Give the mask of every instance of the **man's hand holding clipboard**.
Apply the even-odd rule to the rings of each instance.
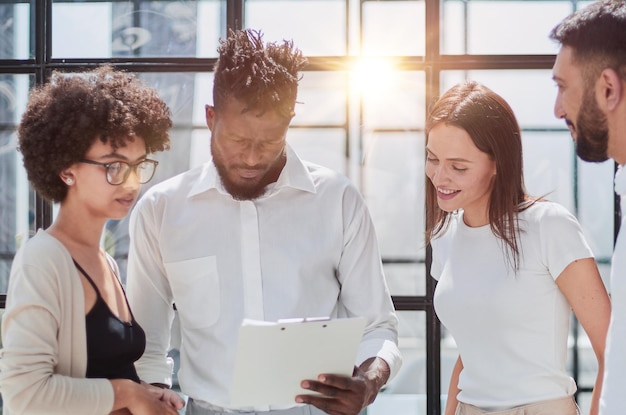
[[[384,365],[389,373],[385,362],[380,359],[370,359],[357,368],[354,363],[365,325],[365,318],[338,319],[316,318],[281,320],[277,322],[268,322],[245,320],[240,329],[231,400],[232,404],[239,407],[276,407],[292,405],[296,402],[312,404],[330,414],[351,414],[350,408],[358,408],[355,413],[371,402],[362,402],[363,396],[372,401],[386,377],[378,387],[377,376],[372,376],[373,371],[363,370],[371,365]]]

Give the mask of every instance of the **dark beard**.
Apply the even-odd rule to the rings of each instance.
[[[216,168],[224,189],[236,200],[254,200],[259,198],[265,194],[267,190],[267,186],[278,178],[285,164],[286,155],[284,152],[274,164],[266,173],[260,181],[256,183],[246,184],[242,184],[236,183],[229,179],[228,173],[220,154],[216,151],[213,140],[211,142],[211,153],[213,157],[213,162]]]
[[[607,150],[608,148],[608,132],[607,119],[600,109],[594,96],[592,87],[586,89],[576,125],[577,134],[576,145],[576,151],[578,156],[583,160],[589,162],[605,162],[608,158]]]
[[[226,169],[222,163],[214,159],[214,163],[221,181],[226,191],[236,200],[254,200],[264,195],[266,191],[266,185],[263,185],[264,181],[262,181],[257,185],[246,186],[235,183],[228,178]]]

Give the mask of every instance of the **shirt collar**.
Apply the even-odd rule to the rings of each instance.
[[[289,144],[286,144],[286,163],[274,186],[274,192],[278,191],[282,188],[289,187],[313,193],[316,191],[314,183],[310,173],[305,165]],[[215,166],[212,159],[202,165],[198,178],[188,193],[188,197],[192,197],[198,194],[214,189],[224,194],[228,194],[224,189]]]

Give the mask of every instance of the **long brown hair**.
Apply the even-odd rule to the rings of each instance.
[[[506,243],[507,255],[516,271],[519,265],[518,224],[518,213],[533,204],[536,200],[527,195],[524,183],[521,132],[515,116],[509,104],[500,96],[485,86],[473,81],[469,81],[454,86],[442,95],[431,108],[426,124],[426,144],[431,130],[440,123],[460,128],[467,132],[478,149],[488,155],[496,163],[496,173],[489,200],[489,222],[492,232]],[[443,211],[438,207],[436,190],[433,184],[427,179],[426,188],[426,238],[427,242],[445,232],[449,224],[452,212]]]

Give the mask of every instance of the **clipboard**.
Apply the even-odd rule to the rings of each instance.
[[[357,351],[365,326],[365,317],[339,319],[317,318],[279,320],[275,322],[244,320],[240,328],[231,393],[231,405],[239,407],[270,405],[295,405],[295,395],[317,393],[300,387],[301,381],[307,379],[315,380],[319,374],[328,373],[351,376],[354,368]]]

